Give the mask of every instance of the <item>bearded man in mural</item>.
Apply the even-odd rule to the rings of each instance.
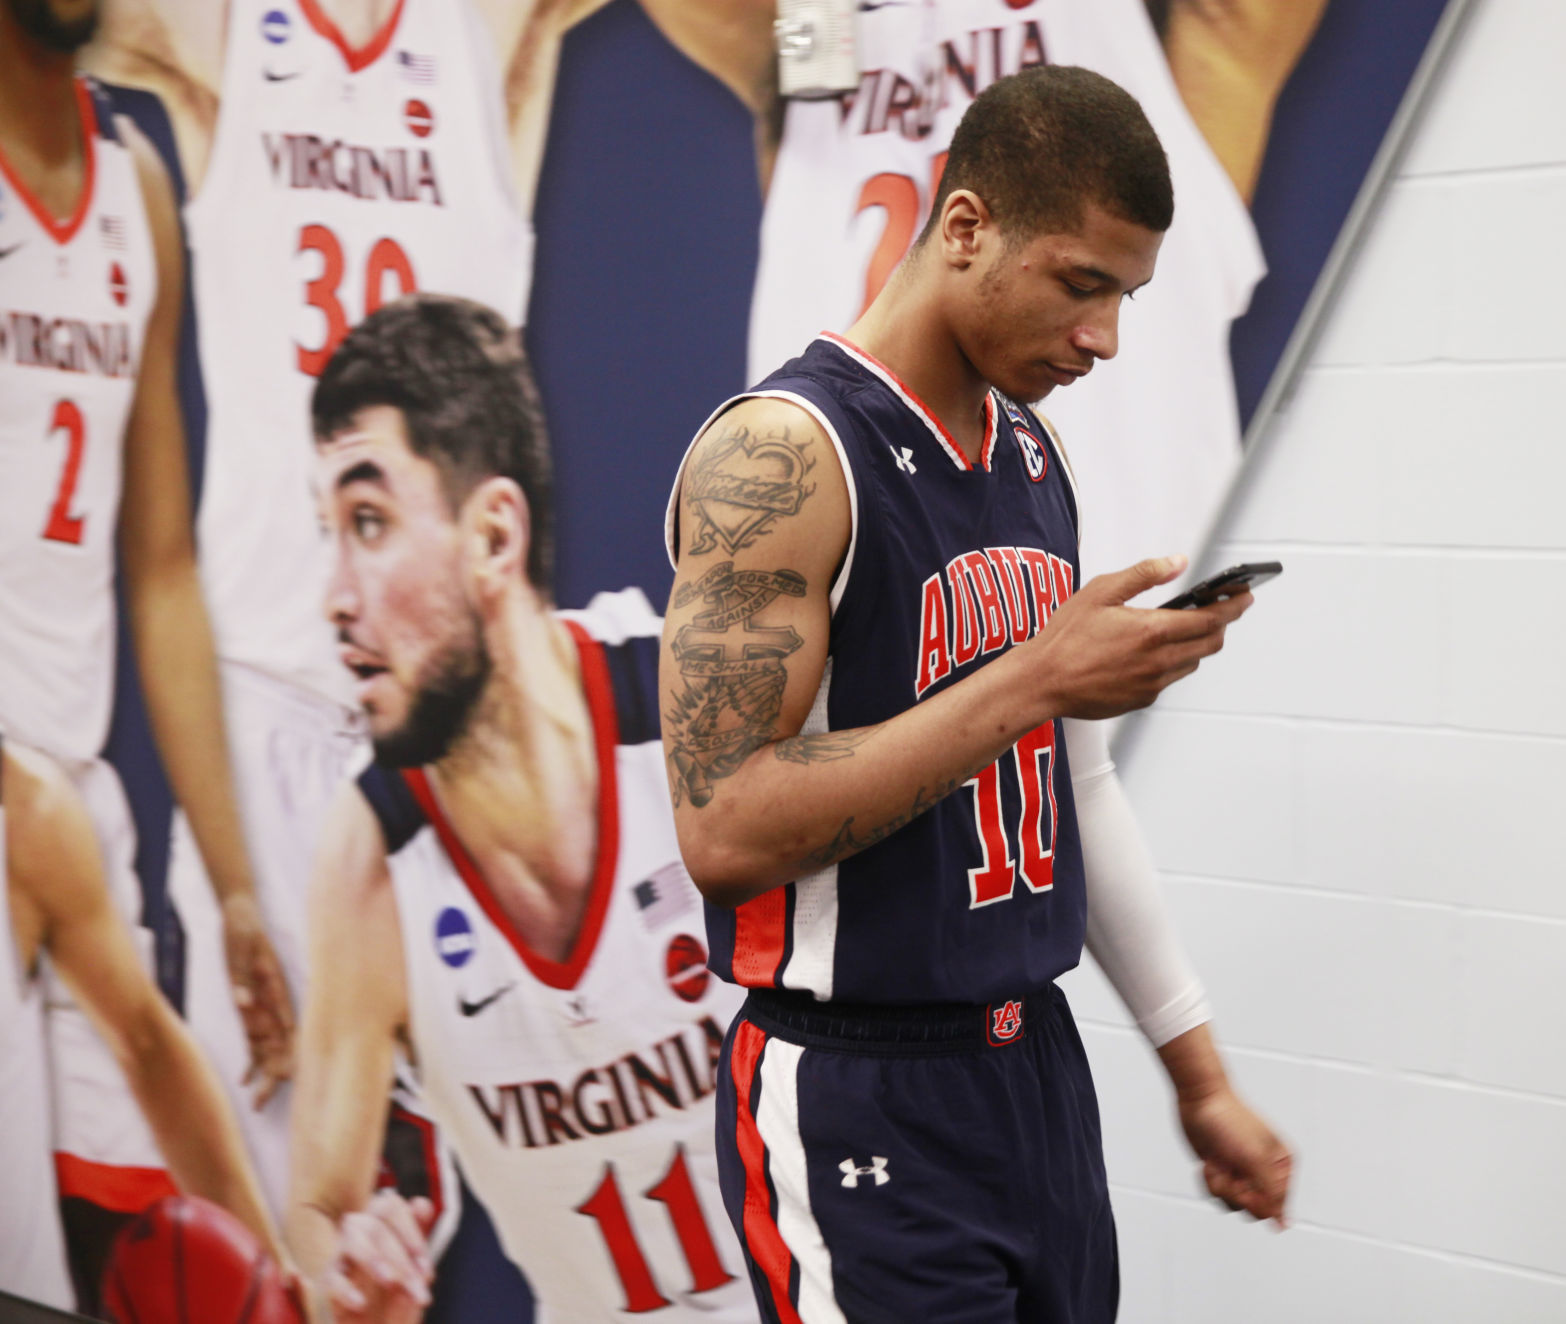
[[[339,1322],[416,1319],[429,1300],[431,1204],[374,1193],[384,1096],[399,1043],[410,1046],[429,1108],[547,1318],[582,1322],[650,1312],[671,1321],[756,1319],[739,1247],[723,1215],[714,1155],[714,1065],[739,994],[707,971],[699,899],[680,859],[667,795],[656,683],[659,621],[638,590],[599,595],[579,613],[552,609],[550,469],[546,436],[519,337],[496,313],[464,300],[419,294],[380,309],[346,337],[314,393],[316,471],[334,561],[324,603],[373,737],[376,761],[333,798],[311,900],[312,982],[303,1022],[294,1126],[294,1189],[286,1230],[302,1265]]]

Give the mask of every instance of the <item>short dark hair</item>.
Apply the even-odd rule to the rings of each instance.
[[[518,331],[493,310],[466,299],[420,292],[380,307],[345,337],[319,378],[312,399],[312,424],[318,444],[347,428],[360,411],[373,406],[395,406],[403,415],[412,451],[436,464],[453,510],[479,485],[491,477],[506,477],[519,484],[529,508],[530,530],[527,575],[532,586],[552,596],[553,568],[552,478],[547,433],[538,392]]]
[[[1173,193],[1166,154],[1138,102],[1114,82],[1089,70],[1072,66],[1039,66],[996,81],[971,103],[955,132],[930,217],[920,241],[933,232],[946,199],[957,189],[969,189],[982,199],[1002,231],[1017,237],[1076,230],[1088,205],[1098,205],[1120,219],[1160,232],[1167,230],[1173,218]]]

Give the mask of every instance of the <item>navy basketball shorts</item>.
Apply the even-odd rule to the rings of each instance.
[[[1024,999],[991,1005],[900,1008],[815,1003],[808,995],[755,989],[728,1032],[718,1073],[717,1148],[723,1199],[742,1242],[763,1318],[773,1324],[1104,1324],[1115,1318],[1119,1289],[1117,1246],[1104,1169],[1098,1109],[1085,1054],[1063,993],[1053,987]]]

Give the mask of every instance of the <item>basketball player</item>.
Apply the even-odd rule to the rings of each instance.
[[[911,255],[845,337],[824,336],[749,393],[721,407],[692,446],[670,507],[677,570],[661,655],[664,737],[682,854],[706,900],[714,971],[751,989],[719,1064],[719,1156],[725,1203],[744,1242],[763,1315],[779,1321],[1113,1320],[1119,1287],[1092,1080],[1057,978],[1078,963],[1085,936],[1160,1052],[1212,1193],[1256,1216],[1282,1219],[1290,1156],[1229,1086],[1194,983],[1162,915],[1151,870],[1093,722],[1064,739],[1061,718],[1102,718],[1142,706],[1221,647],[1225,628],[1250,606],[1246,595],[1191,613],[1127,610],[1125,600],[1174,577],[1183,562],[1157,559],[1079,586],[1076,493],[1054,430],[1026,407],[1116,354],[1120,302],[1150,280],[1173,206],[1166,159],[1138,104],[1106,78],[1054,65],[999,81],[974,101],[954,139],[932,219]]]
[[[294,1128],[294,1194],[286,1230],[305,1271],[324,1285],[338,1319],[374,1319],[423,1304],[428,1266],[417,1209],[388,1194],[371,1199],[383,1092],[398,1041],[408,1041],[426,1102],[547,1319],[567,1323],[656,1310],[663,1319],[755,1320],[738,1250],[721,1216],[713,1159],[712,1066],[738,996],[706,972],[698,899],[679,861],[657,739],[657,620],[638,592],[600,595],[581,613],[550,610],[551,527],[547,442],[519,339],[495,313],[467,301],[421,294],[380,309],[346,337],[314,392],[317,484],[336,559],[325,602],[374,739],[377,761],[334,802],[311,898],[313,981],[304,1016]]]
[[[60,759],[91,810],[115,903],[128,923],[138,925],[143,903],[133,869],[134,833],[119,780],[102,758],[115,668],[114,572],[122,570],[140,672],[162,759],[210,867],[221,918],[218,998],[230,982],[244,1007],[250,1065],[265,1075],[279,1071],[289,1029],[286,995],[260,918],[233,797],[211,640],[195,568],[174,367],[183,260],[169,183],[153,151],[129,123],[108,116],[90,86],[73,74],[73,51],[91,30],[94,6],[56,0],[3,0],[0,11],[0,570],[0,728]],[[93,1210],[129,1213],[171,1188],[115,1061],[62,990],[49,1018],[61,1192],[75,1217],[112,1225]],[[86,1228],[70,1244],[90,1255]]]
[[[109,0],[93,66],[108,78],[157,91],[170,111],[192,197],[186,218],[194,254],[197,316],[210,420],[199,528],[202,578],[214,620],[243,818],[252,844],[263,906],[296,1001],[305,988],[304,899],[323,809],[359,747],[361,720],[319,609],[326,568],[309,489],[309,455],[291,439],[307,435],[309,390],[349,327],[384,302],[416,289],[480,298],[518,320],[526,310],[532,258],[531,208],[562,32],[604,0],[234,0]],[[198,1035],[235,1093],[245,1068],[234,1012],[213,994],[221,972],[212,906],[185,824],[175,823],[170,886],[189,934],[189,1013]],[[649,0],[649,6],[694,59],[726,28],[710,20],[757,0]],[[287,1139],[287,1092],[243,1120],[271,1200],[282,1209]]]
[[[57,764],[34,751],[0,740],[0,956],[0,1165],[7,1176],[0,1200],[0,1289],[64,1309],[74,1305],[54,1202],[55,1177],[49,1162],[49,1120],[40,963],[44,955],[86,1009],[112,1049],[179,1186],[225,1206],[250,1227],[275,1256],[282,1250],[222,1091],[190,1036],[143,969],[128,928],[111,903],[86,806]]]
[[[1113,79],[1137,98],[1166,148],[1180,208],[1160,255],[1160,280],[1126,309],[1127,345],[1116,361],[1054,410],[1065,435],[1093,438],[1077,459],[1077,474],[1091,517],[1083,524],[1083,561],[1090,574],[1199,541],[1239,462],[1240,427],[1229,347],[1230,324],[1243,313],[1266,266],[1248,210],[1267,140],[1273,103],[1315,28],[1327,0],[1174,0],[1163,4],[1168,58],[1142,0],[914,0],[909,4],[860,5],[857,22],[860,86],[840,99],[786,101],[781,141],[766,201],[750,331],[750,381],[797,353],[821,327],[842,332],[865,310],[926,220],[955,126],[974,95],[1003,74],[1046,63],[1082,65]]]

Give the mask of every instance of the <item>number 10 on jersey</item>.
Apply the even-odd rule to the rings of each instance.
[[[973,804],[982,857],[981,864],[968,870],[971,909],[1011,898],[1018,876],[1033,893],[1052,890],[1057,824],[1057,809],[1053,783],[1056,729],[1052,721],[1027,734],[1002,756],[964,784],[973,791]],[[1021,804],[1015,823],[1015,849],[1004,818],[1001,791],[1002,771],[1015,773]]]

